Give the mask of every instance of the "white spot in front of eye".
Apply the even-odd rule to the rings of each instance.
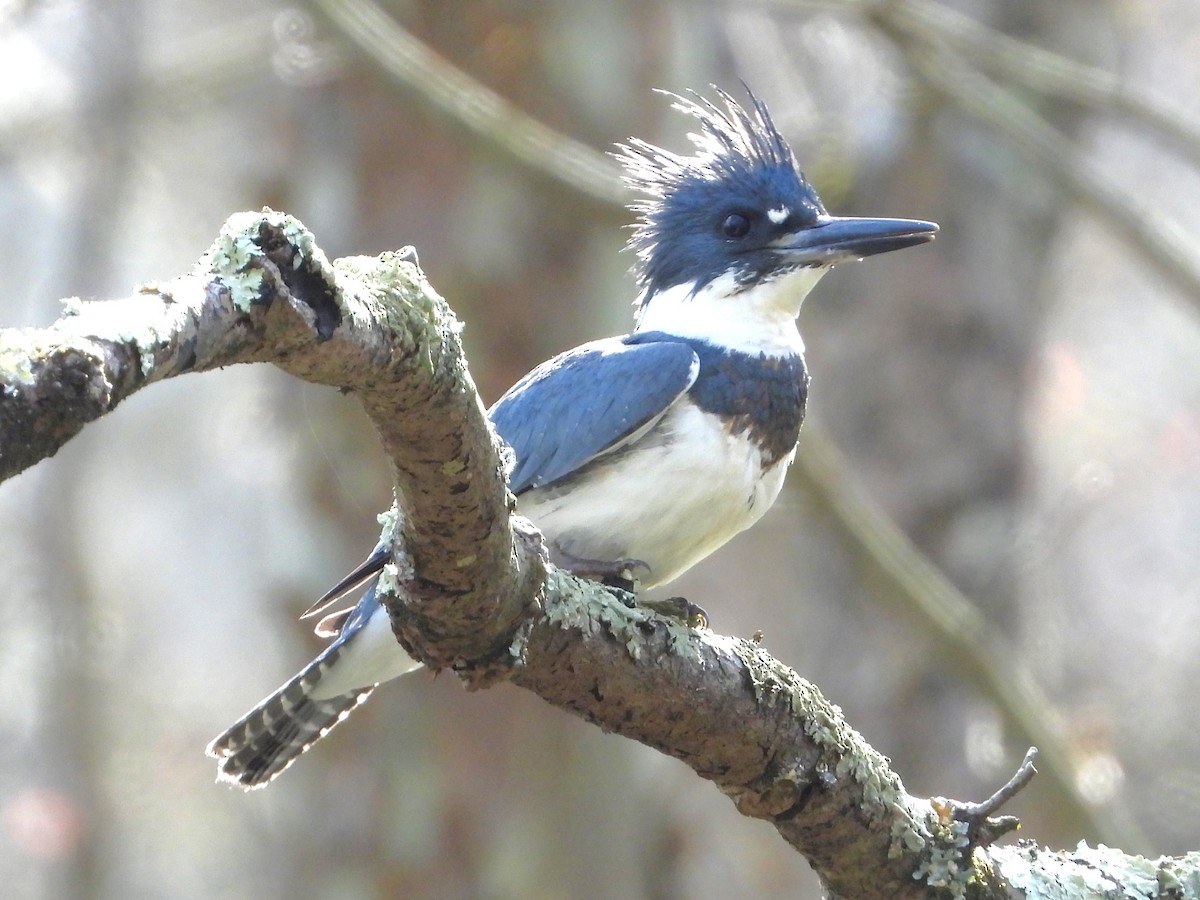
[[[781,224],[787,219],[790,214],[790,210],[784,206],[768,210],[767,215],[771,222],[777,225]]]

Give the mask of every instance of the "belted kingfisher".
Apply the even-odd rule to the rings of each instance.
[[[750,94],[747,108],[719,90],[719,104],[699,96],[673,96],[673,107],[695,118],[694,155],[679,155],[634,138],[617,149],[628,186],[642,196],[630,245],[637,257],[634,332],[585,344],[535,367],[488,411],[493,426],[514,453],[509,482],[519,510],[543,532],[553,563],[583,576],[653,587],[670,581],[760,519],[779,494],[803,421],[809,380],[796,321],[803,299],[832,265],[933,240],[937,225],[913,220],[829,216],[761,100]],[[368,585],[356,606],[323,618],[316,632],[336,638],[313,662],[209,745],[208,754],[218,759],[218,778],[249,790],[267,784],[368,697],[378,684],[419,667],[394,639],[386,611],[376,597],[377,577],[390,557],[384,545],[308,610],[311,615],[357,586]]]

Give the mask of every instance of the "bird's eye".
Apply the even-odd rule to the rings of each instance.
[[[724,219],[721,224],[721,232],[726,238],[733,239],[739,239],[746,236],[749,232],[752,224],[746,215],[739,213],[730,213]]]

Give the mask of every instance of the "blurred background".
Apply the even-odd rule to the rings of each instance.
[[[708,609],[716,630],[746,636],[761,628],[767,649],[819,685],[917,793],[981,800],[1010,774],[1031,742],[1043,747],[1043,773],[1012,806],[1027,838],[1055,846],[1101,841],[1152,855],[1200,849],[1200,708],[1200,202],[1200,6],[1187,0],[736,3],[315,0],[297,5],[206,0],[9,0],[0,4],[0,325],[23,327],[53,322],[65,296],[108,297],[187,271],[232,212],[269,205],[301,217],[330,257],[416,245],[428,277],[462,317],[473,374],[488,403],[531,366],[567,346],[629,329],[632,293],[621,190],[604,150],[634,134],[683,151],[689,123],[650,89],[751,85],[765,100],[833,213],[932,218],[943,226],[935,244],[835,270],[800,315],[813,377],[809,420],[786,493],[764,522],[671,587]],[[416,675],[390,685],[269,789],[248,796],[216,785],[205,743],[310,658],[319,645],[296,615],[371,549],[391,493],[385,459],[355,401],[260,366],[155,384],[0,492],[0,885],[13,898],[637,898],[818,897],[819,886],[802,858],[679,763],[589,726],[509,686],[468,695],[451,676]]]

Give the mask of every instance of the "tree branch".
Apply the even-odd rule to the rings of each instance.
[[[555,570],[546,564],[540,536],[515,511],[504,481],[503,455],[468,373],[452,311],[425,281],[410,251],[328,262],[306,230],[292,218],[266,210],[233,216],[193,273],[108,303],[68,301],[66,315],[46,329],[0,332],[0,469],[6,478],[52,454],[85,425],[146,384],[176,375],[245,362],[271,362],[308,381],[339,386],[356,394],[378,429],[395,473],[397,504],[384,535],[394,551],[381,590],[401,642],[432,668],[452,668],[472,687],[505,678],[565,710],[680,759],[727,794],[744,815],[765,819],[810,861],[834,897],[1007,896],[1095,872],[1099,852],[1114,887],[1123,871],[1186,883],[1196,860],[1141,861],[1104,850],[1052,855],[1031,845],[1000,850],[984,846],[1007,822],[988,819],[997,804],[972,805],[912,798],[888,765],[810,684],[751,642],[693,628],[640,607],[627,595]],[[946,810],[975,810],[974,818],[946,814]]]

